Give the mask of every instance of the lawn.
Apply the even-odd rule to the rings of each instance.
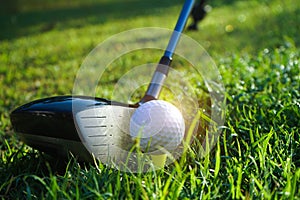
[[[0,10],[0,103],[0,198],[5,199],[198,199],[300,199],[300,48],[300,4],[298,0],[267,0],[261,1],[215,0],[210,3],[211,10],[203,21],[199,25],[199,32],[184,32],[204,47],[211,56],[219,70],[222,77],[226,93],[226,114],[222,134],[213,150],[204,157],[199,155],[200,143],[196,141],[191,145],[191,149],[176,162],[161,170],[142,174],[127,173],[109,168],[100,163],[82,163],[71,157],[67,160],[59,160],[23,144],[16,136],[9,119],[10,112],[15,108],[29,101],[50,96],[71,94],[76,73],[84,59],[93,48],[111,36],[130,29],[149,27],[174,28],[183,0],[145,1],[129,0],[125,1],[111,0],[76,0],[71,3],[65,0],[59,1],[15,0],[6,2]],[[144,51],[135,52],[113,63],[114,73],[104,79],[105,83],[102,92],[98,91],[99,96],[110,97],[108,93],[119,78],[133,66],[143,63],[154,63],[159,60],[161,52]],[[186,62],[174,60],[175,69],[184,69]],[[200,94],[206,91],[195,80],[192,85]],[[192,81],[195,77],[191,74],[186,74]]]

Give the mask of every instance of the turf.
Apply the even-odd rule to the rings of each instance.
[[[89,1],[76,0],[71,4],[67,1],[47,1],[39,2],[35,0],[25,1],[20,0],[11,5],[8,0],[1,9],[0,27],[0,119],[0,198],[5,199],[166,199],[300,199],[300,138],[300,71],[299,6],[298,0],[281,1],[277,0],[253,1],[211,1],[212,9],[203,22],[199,24],[199,32],[185,32],[205,47],[215,61],[222,76],[226,92],[227,109],[224,129],[214,149],[203,158],[199,154],[199,143],[195,142],[190,150],[175,163],[159,171],[142,174],[131,174],[108,168],[99,163],[80,163],[72,157],[68,160],[57,160],[22,143],[16,138],[9,119],[9,113],[19,105],[40,98],[71,93],[76,72],[85,57],[96,45],[112,35],[129,29],[153,26],[173,29],[182,1],[140,1],[132,0],[124,2],[115,0]],[[108,91],[119,77],[132,66],[141,62],[157,62],[160,56],[160,52],[151,55],[139,52],[115,63],[121,67],[105,81]],[[184,65],[184,62],[177,62],[176,66]],[[195,83],[194,87],[200,90],[199,86]]]

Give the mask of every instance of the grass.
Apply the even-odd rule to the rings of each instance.
[[[201,43],[213,57],[222,75],[226,90],[227,104],[226,120],[223,133],[213,151],[203,158],[199,154],[200,144],[196,141],[189,152],[175,163],[159,171],[142,174],[131,174],[108,168],[99,163],[80,163],[72,157],[68,160],[57,160],[22,143],[16,138],[9,120],[9,113],[19,105],[32,100],[49,96],[71,94],[74,78],[79,67],[85,56],[99,43],[110,36],[125,30],[146,26],[173,27],[182,1],[129,1],[125,3],[117,1],[86,1],[76,0],[71,6],[67,1],[38,3],[31,0],[16,7],[1,12],[0,26],[2,27],[0,34],[0,140],[0,198],[6,199],[158,199],[300,199],[300,193],[300,138],[300,93],[299,20],[299,4],[297,0],[279,1],[212,1],[213,10],[200,25],[200,31],[186,33]],[[122,68],[106,81],[115,80],[137,63],[142,62],[156,62],[159,58],[159,53],[151,55],[138,52],[117,63]],[[200,90],[199,85],[194,86]]]

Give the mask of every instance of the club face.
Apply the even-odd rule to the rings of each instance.
[[[109,115],[105,113],[107,109],[105,107],[115,107],[127,109],[131,107],[129,105],[98,98],[86,97],[58,96],[60,97],[52,97],[31,102],[16,109],[10,114],[11,121],[15,131],[22,141],[31,146],[37,149],[55,156],[61,156],[65,157],[69,155],[70,152],[81,160],[87,161],[91,161],[91,155],[81,141],[81,134],[78,134],[78,129],[75,125],[74,121],[74,117],[78,112],[78,117],[90,112],[91,108],[95,109],[96,108],[102,111],[102,115],[108,116],[106,121],[109,120]],[[101,130],[107,133],[107,130]],[[107,142],[112,140],[106,139]],[[85,134],[87,132],[83,129]],[[79,122],[78,124],[83,124]]]
[[[129,131],[130,119],[135,109],[134,107],[116,105],[112,104],[113,105],[101,106],[97,106],[77,112],[74,116],[76,127],[83,143],[90,153],[98,159],[103,163],[110,164],[111,162],[116,163],[125,163],[128,156],[128,153],[133,146],[133,142],[130,136]]]

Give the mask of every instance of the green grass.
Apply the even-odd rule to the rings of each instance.
[[[116,0],[86,1],[77,0],[71,5],[66,1],[38,3],[34,0],[26,1],[19,0],[19,7],[9,7],[0,13],[0,89],[0,198],[6,199],[185,199],[300,199],[300,193],[300,73],[299,4],[298,0],[278,1],[214,1],[212,11],[200,25],[200,32],[185,32],[205,47],[212,56],[221,72],[226,90],[227,107],[225,127],[222,135],[213,151],[203,158],[199,154],[200,144],[196,141],[192,146],[190,151],[175,163],[159,171],[142,174],[131,174],[108,168],[99,163],[78,163],[73,157],[66,161],[57,160],[33,149],[20,142],[16,137],[9,120],[9,113],[18,106],[32,100],[55,95],[71,94],[73,87],[73,82],[78,68],[86,55],[99,43],[112,35],[128,29],[152,26],[157,26],[172,29],[183,1],[132,1],[120,2]],[[120,68],[107,82],[115,80],[137,63],[157,62],[160,56],[159,52],[151,55],[138,52],[117,62]],[[175,62],[176,67],[185,64]],[[203,89],[195,85],[198,90]]]

